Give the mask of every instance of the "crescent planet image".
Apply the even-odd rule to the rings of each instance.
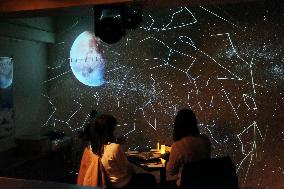
[[[97,37],[93,33],[88,31],[85,31],[79,35],[75,40],[72,45],[70,52],[70,66],[72,71],[74,75],[79,81],[85,85],[93,87],[104,85],[105,81],[104,77],[105,75],[105,61],[102,57],[101,53],[100,53],[98,48],[99,42]]]
[[[4,89],[10,87],[12,85],[13,79],[13,67],[12,58],[6,57],[0,57],[0,88]]]

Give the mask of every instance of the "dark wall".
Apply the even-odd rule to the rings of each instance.
[[[48,102],[42,94],[46,91],[46,87],[42,83],[46,80],[47,76],[46,67],[48,59],[47,52],[47,43],[54,41],[52,30],[53,30],[52,19],[48,18],[31,18],[29,19],[2,19],[0,26],[0,56],[7,56],[13,58],[14,71],[13,82],[13,90],[12,94],[14,111],[15,127],[16,129],[15,136],[18,137],[25,135],[35,138],[40,136],[41,126],[47,118],[48,106]],[[0,151],[10,148],[13,143],[13,139],[8,142],[1,142],[0,147]]]

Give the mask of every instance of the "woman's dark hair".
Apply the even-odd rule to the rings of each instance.
[[[89,116],[91,120],[92,119],[95,118],[98,113],[96,109],[95,111],[94,109],[90,112]]]
[[[85,147],[89,145],[90,143],[90,137],[91,139],[90,132],[90,123],[93,118],[94,120],[98,112],[97,111],[93,109],[90,113],[89,116],[89,120],[85,127],[84,128],[82,134],[83,144]]]
[[[83,145],[85,146],[85,147],[89,145],[90,141],[90,123],[88,123],[84,128],[82,134]]]
[[[114,130],[116,126],[116,119],[111,115],[106,114],[102,114],[95,119],[92,119],[90,123],[90,129],[89,127],[90,135],[90,140],[93,153],[97,155],[102,156],[104,151],[104,145],[108,144],[110,142],[114,142],[115,140],[114,134]]]
[[[187,136],[195,136],[199,135],[199,129],[198,129],[196,117],[194,113],[191,109],[181,109],[177,114],[175,118],[174,124],[173,139],[174,141],[178,141],[183,138]]]

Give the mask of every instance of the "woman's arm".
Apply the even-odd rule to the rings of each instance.
[[[127,172],[131,174],[135,173],[134,172],[134,169],[133,168],[129,162],[126,155],[123,150],[122,146],[119,144],[117,147],[116,156],[117,162],[118,160],[122,170],[123,168],[125,169],[126,167],[128,171]]]
[[[180,155],[175,145],[173,143],[171,150],[170,156],[169,157],[169,161],[167,162],[166,169],[169,174],[173,176],[178,174],[180,167]]]

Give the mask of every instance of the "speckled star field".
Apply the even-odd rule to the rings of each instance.
[[[49,92],[42,95],[50,103],[50,115],[42,126],[60,128],[72,134],[84,127],[88,120],[89,112],[94,109],[101,113],[111,113],[117,118],[118,122],[117,134],[127,137],[129,149],[134,150],[141,148],[154,148],[157,142],[171,144],[174,117],[178,110],[185,108],[191,108],[197,115],[200,131],[210,137],[213,157],[229,155],[236,165],[241,187],[266,188],[281,188],[284,184],[284,155],[283,151],[284,139],[284,117],[283,110],[284,66],[283,49],[284,9],[280,7],[276,8],[259,3],[253,3],[244,5],[181,7],[171,9],[149,10],[143,10],[143,22],[136,30],[130,31],[116,44],[108,45],[98,39],[96,51],[104,62],[104,83],[99,86],[88,86],[77,80],[71,70],[69,53],[73,41],[82,33],[91,29],[90,24],[84,28],[85,23],[93,19],[79,17],[72,21],[67,29],[60,33],[60,40],[53,46],[55,55],[51,64],[47,68],[49,72],[49,79],[42,84],[49,86]]]

